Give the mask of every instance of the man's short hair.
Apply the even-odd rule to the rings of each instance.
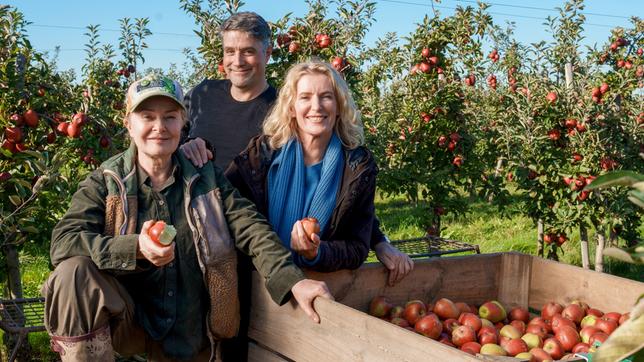
[[[271,44],[271,30],[266,20],[254,12],[238,12],[231,16],[220,25],[220,36],[223,37],[223,33],[227,31],[240,31],[248,33],[254,38],[261,41],[266,48]]]

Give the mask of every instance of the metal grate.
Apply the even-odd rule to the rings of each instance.
[[[17,333],[43,331],[45,330],[44,323],[44,298],[22,298],[20,299],[14,299],[4,300],[0,299],[0,327],[10,333]]]
[[[17,337],[15,344],[8,361],[14,361],[20,348],[27,340],[27,333],[45,331],[44,320],[44,298],[19,298],[17,299],[0,299],[0,328],[9,334]]]
[[[395,246],[401,251],[407,254],[412,258],[432,257],[463,252],[473,252],[480,254],[479,246],[466,243],[461,241],[442,238],[440,237],[427,235],[425,236],[416,238],[399,240],[392,240],[391,244]],[[370,257],[375,257],[375,253],[371,250]]]

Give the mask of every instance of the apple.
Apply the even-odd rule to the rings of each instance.
[[[52,131],[47,134],[47,143],[51,144],[55,142],[56,140],[56,132],[54,131]]]
[[[519,320],[528,323],[530,319],[530,315],[528,310],[525,308],[520,307],[516,307],[511,309],[509,314],[508,317],[511,321],[514,320]]]
[[[555,335],[555,337],[560,343],[564,350],[567,352],[571,351],[574,346],[581,341],[580,337],[577,331],[574,327],[567,326],[563,326],[558,329]]]
[[[344,70],[346,62],[345,62],[344,58],[337,56],[333,58],[331,62],[332,67],[338,71],[338,72],[342,72]]]
[[[497,334],[498,333],[485,332],[483,333],[478,335],[478,340],[481,345],[488,344],[495,344],[499,342],[499,338]]]
[[[597,317],[601,317],[603,316],[603,312],[597,309],[591,308],[590,307],[587,311],[586,315],[592,315]]]
[[[454,345],[450,339],[449,335],[445,333],[441,333],[441,334],[438,339],[439,342],[449,346],[452,347],[456,348],[458,347]]]
[[[585,327],[590,326],[594,326],[596,323],[597,319],[599,319],[600,318],[594,315],[589,314],[585,316],[580,323],[580,327],[584,328]]]
[[[513,339],[507,342],[507,343],[504,347],[509,356],[515,356],[520,353],[527,352],[529,351],[529,348],[525,341],[519,338],[520,339]]]
[[[475,342],[466,342],[459,348],[463,351],[470,354],[475,355],[479,353],[480,353],[481,346],[479,343]]]
[[[12,153],[15,153],[16,151],[16,144],[13,142],[9,140],[5,139],[3,142],[1,147],[6,150]]]
[[[5,128],[4,135],[5,135],[5,139],[7,139],[15,143],[18,143],[22,141],[24,136],[23,130],[19,127],[7,127],[9,128]]]
[[[576,329],[576,326],[574,322],[566,318],[559,314],[555,314],[557,315],[554,315],[551,321],[551,328],[553,332],[557,333],[559,329],[563,326],[568,326],[574,328],[572,329]]]
[[[443,326],[443,329],[446,333],[451,334],[453,330],[462,325],[455,319],[451,318],[447,319],[442,322]]]
[[[529,362],[536,362],[536,358],[529,352],[522,352],[513,357],[518,358],[523,360],[527,360]]]
[[[478,312],[473,312],[468,304],[463,302],[455,302],[456,307],[458,308],[461,313],[461,314],[469,312],[470,313],[476,313]]]
[[[436,315],[442,319],[455,319],[459,318],[460,311],[452,301],[446,298],[442,298],[436,301],[434,306],[433,311]]]
[[[67,130],[67,135],[72,138],[76,138],[80,137],[81,131],[81,125],[80,125],[72,123],[68,125]]]
[[[436,66],[439,62],[439,58],[436,56],[431,56],[427,58],[429,63],[434,66]],[[437,71],[441,70],[442,69],[438,68]],[[440,75],[440,72],[439,73]]]
[[[24,120],[28,127],[36,128],[39,122],[39,116],[37,112],[32,109],[28,109],[23,115]]]
[[[391,303],[383,296],[375,296],[371,301],[369,307],[369,314],[376,317],[381,318],[387,317],[393,307]]]
[[[585,313],[581,306],[577,304],[570,304],[564,308],[561,313],[562,316],[572,321],[577,324],[579,324],[585,315]]]
[[[421,318],[415,323],[414,327],[417,332],[423,335],[432,339],[438,339],[442,331],[442,325],[440,321],[436,315],[431,313]]]
[[[458,320],[460,324],[465,325],[467,325],[473,328],[475,332],[477,332],[481,329],[482,325],[482,322],[480,318],[472,313],[468,312],[465,312],[460,315]]]
[[[571,352],[574,353],[588,353],[589,351],[590,346],[588,343],[580,342],[581,343],[577,343],[572,349]]]
[[[477,333],[478,336],[482,335],[483,333],[487,333],[498,334],[498,332],[496,328],[492,325],[485,325],[481,327]]]
[[[22,152],[27,150],[28,148],[25,144],[21,142],[22,143],[16,143],[15,146],[17,152]]]
[[[510,326],[511,325],[517,329],[521,335],[525,334],[526,330],[526,326],[524,322],[519,320],[514,320],[510,322]]]
[[[489,343],[482,345],[482,346],[480,350],[480,354],[486,355],[507,356],[507,352],[500,346],[497,344]]]
[[[547,302],[543,307],[541,311],[541,317],[546,320],[550,320],[555,314],[559,314],[563,311],[563,307],[561,304],[553,302]]]
[[[0,175],[0,182],[4,182],[12,178],[12,177],[11,173],[7,172],[1,172]]]
[[[535,347],[542,347],[543,343],[542,337],[536,334],[532,333],[526,333],[520,338],[525,341],[530,350],[531,349]]]
[[[511,325],[504,325],[499,332],[500,336],[506,337],[510,339],[518,339],[521,337],[522,333],[513,326]]]
[[[67,130],[70,124],[69,122],[62,122],[57,125],[56,130],[60,135],[62,135],[66,136],[67,134]]]
[[[295,41],[294,41],[290,43],[288,47],[288,52],[292,54],[295,53],[296,53],[300,50],[300,46],[299,42]]]
[[[500,303],[496,301],[491,301],[483,303],[479,309],[479,317],[487,319],[494,323],[504,320],[506,317],[506,311]]]
[[[410,327],[410,326],[406,319],[398,317],[393,317],[390,322],[395,325],[405,328],[406,327]]]
[[[557,129],[550,129],[547,134],[550,140],[555,141],[559,140],[561,136],[561,132]]]
[[[74,114],[72,118],[72,124],[75,124],[79,126],[83,125],[87,123],[88,118],[85,113],[81,112],[77,112],[79,113]]]
[[[452,341],[455,345],[459,347],[468,342],[474,342],[478,339],[476,337],[476,333],[470,326],[462,325],[455,328],[452,332]]]
[[[596,333],[601,331],[597,328],[593,326],[587,326],[582,328],[579,332],[580,337],[582,342],[587,343],[589,343],[591,337]]]
[[[10,116],[10,120],[17,126],[22,126],[24,123],[24,118],[22,115],[15,113]]]
[[[614,321],[619,323],[620,317],[621,319],[621,314],[617,312],[607,312],[609,313],[605,313],[602,317],[607,319],[614,320]]]
[[[104,135],[100,137],[99,144],[102,149],[103,148],[108,148],[111,144],[111,140],[109,136]]]
[[[323,48],[327,48],[331,45],[332,41],[331,37],[329,35],[325,34],[320,34],[320,38],[316,39],[318,46],[318,47]]]
[[[173,241],[176,235],[176,229],[171,225],[167,224],[163,221],[158,220],[148,229],[148,236],[156,243],[161,246],[166,246],[170,245]]]
[[[429,57],[430,53],[430,50],[427,48],[423,48],[421,51],[421,55],[424,59],[425,58]]]
[[[618,323],[614,320],[603,317],[598,319],[597,318],[595,325],[593,326],[599,329],[608,335],[612,334],[614,330],[618,327]]]
[[[460,167],[462,165],[463,161],[463,160],[462,156],[459,155],[453,158],[452,164],[457,167]]]
[[[486,319],[482,318],[481,317],[482,327],[488,326],[490,327],[494,327],[494,324],[490,321]]]
[[[595,344],[595,342],[600,342],[598,343],[602,344],[608,339],[609,335],[603,332],[598,332],[594,334],[593,334],[588,342],[590,346],[594,346]]]
[[[413,300],[408,302],[407,302],[405,306],[404,317],[411,325],[415,325],[418,320],[424,317],[427,313],[425,304],[419,300]]]
[[[557,100],[557,93],[553,92],[549,92],[546,96],[546,100],[550,103],[552,104],[553,103]]]
[[[543,350],[547,352],[554,360],[559,360],[563,356],[564,352],[563,348],[560,343],[556,338],[549,338],[544,341],[543,348]]]
[[[540,348],[536,347],[538,348],[533,348],[529,351],[532,356],[534,357],[537,362],[549,361],[553,361],[553,359],[544,349]]]

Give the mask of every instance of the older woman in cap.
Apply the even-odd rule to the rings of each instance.
[[[226,179],[221,171],[210,164],[197,169],[177,151],[181,130],[186,121],[181,88],[175,81],[161,77],[149,77],[133,83],[127,93],[127,109],[124,123],[131,138],[131,148],[105,162],[82,182],[72,199],[70,208],[54,229],[51,244],[51,259],[55,269],[43,287],[43,294],[46,298],[45,322],[52,339],[52,345],[64,361],[112,361],[115,351],[125,355],[146,353],[149,361],[177,360],[204,361],[213,359],[216,341],[233,336],[237,330],[239,319],[236,270],[236,249],[253,256],[255,267],[266,279],[266,286],[276,303],[285,303],[292,294],[305,312],[315,321],[320,320],[311,305],[316,295],[331,298],[325,283],[306,279],[265,219],[257,212],[254,205],[239,195]],[[169,233],[172,224],[177,234]]]
[[[371,247],[378,251],[395,272],[390,275],[390,283],[397,281],[409,273],[413,267],[412,261],[389,244],[379,228],[374,212],[377,167],[371,152],[363,145],[363,131],[359,114],[345,80],[327,63],[313,61],[295,65],[288,72],[276,103],[263,124],[263,134],[252,139],[246,150],[236,157],[225,173],[235,187],[257,205],[259,211],[265,214],[284,243],[293,252],[296,264],[318,271],[329,271],[358,268],[365,260]],[[320,230],[312,234],[306,230],[302,220],[311,216],[319,222]]]

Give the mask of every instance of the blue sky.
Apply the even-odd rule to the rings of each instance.
[[[167,68],[172,62],[180,66],[184,61],[180,50],[186,47],[197,48],[199,40],[193,32],[196,27],[191,17],[181,10],[178,1],[162,0],[133,0],[89,1],[85,0],[49,1],[25,0],[20,1],[8,0],[7,4],[17,7],[32,24],[28,28],[28,36],[34,47],[41,51],[50,51],[59,45],[61,49],[58,60],[59,69],[75,68],[78,74],[85,57],[83,49],[85,27],[90,24],[101,24],[101,41],[118,45],[119,18],[149,17],[150,21],[149,27],[153,34],[147,40],[149,48],[144,53],[146,61],[144,67],[154,67]],[[495,0],[487,3],[492,5],[488,10],[500,25],[510,20],[516,24],[515,37],[524,44],[551,39],[543,23],[547,15],[557,15],[556,7],[565,3],[558,0],[527,0],[521,1]],[[376,21],[365,38],[369,46],[387,32],[395,31],[400,35],[406,35],[414,29],[416,23],[420,22],[425,14],[431,14],[432,10],[430,0],[376,0]],[[610,29],[616,26],[629,26],[628,18],[632,16],[644,17],[644,0],[609,1],[605,0],[590,0],[585,2],[587,21],[585,28],[585,44],[603,43],[609,35]],[[304,0],[246,0],[242,9],[256,11],[270,21],[276,20],[288,12],[292,12],[295,17],[306,14],[307,6]],[[443,0],[433,6],[444,15],[450,15],[456,6],[475,5],[474,1]]]

